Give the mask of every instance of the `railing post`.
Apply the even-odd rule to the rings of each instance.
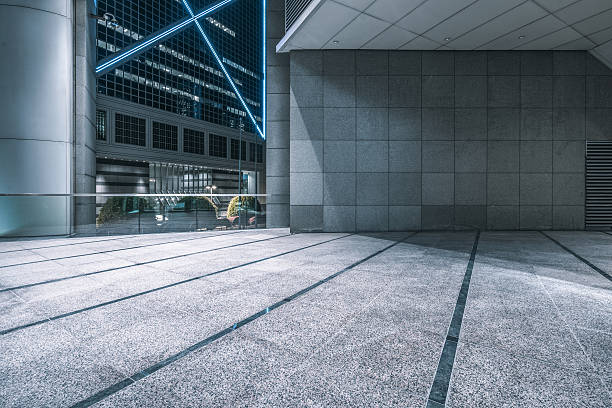
[[[194,197],[195,203],[195,212],[196,226],[195,230],[198,231],[198,204],[197,197]]]
[[[138,213],[138,233],[141,234],[141,207],[142,209],[141,202],[141,198],[139,197],[137,197]]]

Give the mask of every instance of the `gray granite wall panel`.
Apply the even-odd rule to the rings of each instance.
[[[292,226],[294,230],[350,231],[386,231],[448,229],[584,229],[584,140],[612,140],[612,72],[584,51],[539,51],[451,52],[328,50],[322,51],[297,51],[291,53],[291,141],[291,180]]]

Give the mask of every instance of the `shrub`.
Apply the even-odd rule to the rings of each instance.
[[[228,218],[231,217],[239,216],[239,210],[257,211],[261,211],[261,206],[259,202],[255,197],[247,196],[237,196],[233,197],[228,206],[227,215]]]
[[[101,209],[99,214],[96,220],[96,225],[99,226],[119,218],[124,214],[123,206],[125,198],[121,197],[110,197],[106,202]]]

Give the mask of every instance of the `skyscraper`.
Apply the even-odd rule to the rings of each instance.
[[[259,131],[263,132],[262,1],[232,0],[198,20],[199,27],[193,22],[147,47],[145,51],[122,59],[99,73],[97,81],[96,145],[97,159],[97,192],[200,192],[214,183],[220,192],[236,192],[238,187],[238,158],[245,173],[242,187],[249,192],[256,191],[255,174],[256,163],[263,163],[263,146]],[[173,27],[191,15],[221,3],[209,0],[101,0],[97,2],[98,12],[96,47],[98,63],[108,61],[125,50]]]

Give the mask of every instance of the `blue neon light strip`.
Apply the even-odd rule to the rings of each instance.
[[[262,108],[262,121],[263,139],[266,140],[266,91],[267,93],[266,84],[266,71],[267,73],[266,64],[266,4],[267,0],[262,0],[262,10],[263,8],[262,17],[263,24],[262,39],[262,47],[263,51],[262,62],[263,60],[262,69]]]
[[[235,0],[224,0],[200,12],[196,15],[189,9],[191,16],[192,17],[179,23],[160,33],[138,45],[122,53],[108,61],[98,66],[95,71],[97,74],[108,69],[129,57],[140,51],[142,51],[156,42],[183,28],[194,21],[199,25],[197,20],[228,4]]]
[[[238,90],[235,84],[218,55],[212,44],[206,35],[203,29],[198,21],[194,19],[194,21],[202,36],[215,58],[225,75],[228,81],[232,87],[234,91],[247,113],[252,122],[255,126],[257,131],[265,141],[265,136],[251,112],[249,108]],[[188,0],[182,0],[184,4],[190,15],[194,16],[193,12],[187,1]]]

